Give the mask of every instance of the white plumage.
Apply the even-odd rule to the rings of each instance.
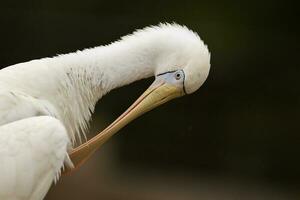
[[[58,179],[59,174],[64,162],[70,165],[70,161],[68,160],[67,147],[69,140],[66,130],[61,122],[53,117],[45,116],[41,116],[37,117],[32,117],[9,123],[0,127],[0,200],[19,200],[28,199],[33,200],[42,199],[48,190],[53,180]]]
[[[51,58],[40,59],[11,66],[0,70],[0,200],[42,200],[53,180],[57,179],[64,162],[72,165],[68,158],[68,152],[74,145],[76,141],[81,142],[81,136],[85,134],[88,128],[88,123],[97,101],[104,95],[113,89],[130,83],[140,79],[164,73],[170,73],[177,70],[183,70],[185,76],[183,88],[187,93],[192,93],[202,85],[208,75],[210,66],[210,55],[207,48],[197,34],[189,30],[185,27],[174,24],[163,24],[142,29],[111,44]]]

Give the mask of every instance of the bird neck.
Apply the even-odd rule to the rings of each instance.
[[[55,57],[47,60],[48,65],[58,70],[62,70],[64,74],[61,80],[61,95],[64,102],[62,103],[57,102],[60,108],[58,110],[64,111],[61,118],[66,121],[65,123],[72,135],[73,142],[75,141],[74,136],[86,132],[91,115],[98,100],[104,95],[113,89],[129,84],[137,80],[153,76],[154,72],[153,56],[151,50],[144,46],[133,42],[118,41],[107,46],[102,46]],[[79,140],[81,139],[79,135]]]
[[[68,76],[76,82],[85,87],[85,89],[89,88],[89,93],[92,92],[99,98],[113,89],[126,85],[141,79],[150,77],[154,75],[153,53],[150,48],[130,41],[119,41],[106,46],[102,46],[75,52],[70,54],[62,55],[56,58],[63,66]]]

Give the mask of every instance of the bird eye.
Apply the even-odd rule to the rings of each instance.
[[[180,80],[182,78],[182,74],[180,72],[176,72],[175,74],[175,78],[176,80]]]

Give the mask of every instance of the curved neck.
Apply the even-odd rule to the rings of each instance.
[[[59,74],[60,79],[57,84],[57,91],[60,91],[60,99],[53,99],[52,102],[62,111],[60,118],[64,121],[67,128],[71,134],[73,142],[75,139],[75,134],[79,135],[79,140],[82,133],[86,132],[91,115],[98,100],[104,95],[113,89],[126,85],[138,80],[149,77],[154,75],[154,62],[152,49],[145,44],[132,41],[123,41],[123,40],[106,46],[102,46],[59,56],[52,58],[43,59],[47,66],[51,68],[51,71],[56,71],[55,76]]]
[[[119,41],[106,46],[101,46],[73,53],[57,56],[59,57],[54,58],[54,62],[63,65],[67,74],[72,74],[72,78],[76,81],[95,89],[100,93],[98,97],[99,98],[111,90],[131,83],[138,80],[149,77],[154,75],[154,66],[153,59],[154,55],[152,49],[142,43],[137,43],[133,41]]]

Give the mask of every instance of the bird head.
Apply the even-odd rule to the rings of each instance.
[[[157,32],[155,40],[161,45],[155,45],[161,49],[155,52],[159,52],[155,60],[155,76],[158,81],[165,80],[166,83],[180,85],[180,83],[185,93],[186,94],[190,94],[196,91],[205,81],[209,73],[210,67],[210,54],[207,47],[197,34],[186,27],[175,24],[162,24],[157,28],[151,31],[153,32]],[[150,34],[155,36],[155,33]]]
[[[143,38],[152,37],[147,40],[157,44],[152,48],[158,48],[152,52],[160,52],[153,56],[154,59],[153,64],[155,67],[155,80],[145,93],[134,103],[136,110],[140,106],[144,108],[139,109],[140,113],[141,114],[150,110],[174,98],[182,96],[186,94],[190,94],[198,90],[205,81],[209,73],[210,67],[210,54],[207,47],[197,34],[186,27],[175,24],[162,24],[159,26],[151,27],[141,32],[140,34],[145,34]],[[147,105],[142,105],[147,101]]]

